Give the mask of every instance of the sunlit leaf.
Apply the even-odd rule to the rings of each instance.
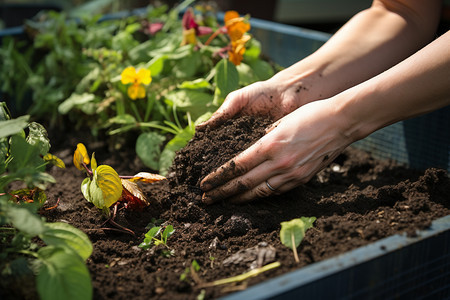
[[[84,261],[92,254],[93,248],[92,244],[86,234],[80,230],[74,227],[69,224],[60,222],[54,223],[46,223],[44,232],[38,236],[48,245],[50,245],[67,248],[73,251],[79,255]]]
[[[15,228],[33,237],[41,233],[45,230],[44,223],[40,217],[32,211],[30,205],[14,205],[10,206],[6,212],[7,217]]]
[[[108,208],[113,204],[118,201],[122,193],[122,184],[120,179],[116,171],[111,167],[107,165],[100,165],[94,172],[93,180],[90,186],[90,192],[91,196],[95,195],[93,200],[93,204],[99,208]],[[97,192],[100,188],[101,193]],[[102,197],[99,197],[100,193]]]
[[[141,172],[133,176],[133,178],[129,179],[129,181],[136,182],[136,181],[140,181],[148,183],[152,183],[158,181],[166,179],[164,176],[157,174],[150,173],[146,172]]]
[[[83,143],[78,143],[77,145],[77,149],[76,149],[74,154],[73,161],[74,164],[77,169],[82,170],[84,169],[83,164],[82,166],[83,163],[87,165],[90,161],[86,148]]]
[[[303,217],[301,218],[293,219],[293,220],[281,223],[280,238],[282,243],[287,247],[291,249],[298,247],[304,237],[305,233],[307,229],[311,228],[313,223],[317,219],[314,217],[309,218]]]
[[[55,155],[48,153],[43,157],[44,161],[45,161],[49,162],[56,166],[60,168],[65,168],[65,165],[63,161]]]

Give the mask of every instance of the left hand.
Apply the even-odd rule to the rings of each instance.
[[[201,182],[200,186],[204,192],[203,201],[208,204],[225,199],[237,203],[245,202],[270,195],[283,193],[309,181],[314,175],[337,157],[352,141],[345,131],[348,121],[339,114],[330,100],[320,100],[302,106],[271,125],[266,134],[254,144],[204,178]]]

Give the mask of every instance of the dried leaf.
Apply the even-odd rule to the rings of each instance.
[[[123,202],[126,202],[126,206],[132,209],[141,208],[142,208],[149,205],[149,203],[146,198],[143,192],[140,188],[137,183],[126,179],[121,179],[122,185],[123,186],[122,199]]]
[[[154,174],[146,172],[141,172],[133,176],[133,178],[130,178],[129,181],[133,182],[140,181],[148,183],[152,183],[166,179],[164,176],[158,174]]]

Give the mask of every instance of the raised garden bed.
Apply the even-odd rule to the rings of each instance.
[[[260,137],[268,120],[242,118],[213,131],[197,132],[194,138],[177,156],[167,180],[143,186],[151,205],[140,211],[120,209],[115,221],[132,230],[136,235],[119,232],[103,224],[105,220],[97,208],[85,200],[80,190],[83,177],[72,163],[73,152],[79,142],[84,143],[90,153],[95,152],[99,163],[112,166],[121,174],[132,175],[147,168],[135,157],[134,144],[124,144],[120,151],[112,151],[107,141],[101,138],[95,140],[80,132],[49,132],[53,152],[66,163],[67,169],[53,168],[48,172],[58,180],[47,189],[48,206],[60,201],[56,208],[43,212],[48,221],[66,222],[87,233],[95,248],[87,263],[93,284],[93,299],[196,299],[201,296],[207,299],[296,299],[302,296],[389,298],[415,296],[449,297],[450,291],[448,279],[450,272],[449,241],[450,187],[446,122],[450,119],[442,116],[438,118],[425,117],[434,126],[427,126],[438,138],[429,143],[438,146],[437,155],[428,155],[429,151],[417,151],[421,157],[408,155],[423,146],[423,140],[403,131],[406,125],[402,122],[376,133],[345,152],[307,184],[286,194],[243,205],[220,203],[209,206],[202,204],[198,183],[206,174]],[[327,35],[264,21],[252,22],[253,32],[263,45],[263,53],[283,66],[311,53],[327,40]],[[317,218],[298,249],[301,262],[295,263],[292,251],[280,243],[280,223],[304,216]],[[167,256],[163,245],[145,250],[138,247],[143,240],[149,223],[159,221],[173,226],[175,231],[167,243],[174,256]],[[278,267],[242,282],[211,287],[209,283],[248,271],[252,263],[261,266],[275,261],[281,263]],[[22,291],[19,286],[10,285],[0,296],[15,300]],[[417,136],[429,139],[432,135],[417,130]],[[194,273],[190,268],[194,259],[200,268]],[[289,52],[298,46],[304,54]],[[31,288],[28,295],[32,298],[37,297]],[[449,110],[440,110],[437,114],[447,114]],[[391,160],[377,159],[383,155]],[[367,153],[358,148],[372,151]]]

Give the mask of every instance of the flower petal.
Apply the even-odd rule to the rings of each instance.
[[[147,69],[139,69],[138,73],[137,74],[137,83],[140,83],[146,85],[150,84],[151,80],[151,71]]]
[[[128,66],[130,67],[125,68],[121,74],[121,81],[123,84],[127,84],[132,83],[135,81],[136,77],[136,71],[134,67],[132,66]]]

